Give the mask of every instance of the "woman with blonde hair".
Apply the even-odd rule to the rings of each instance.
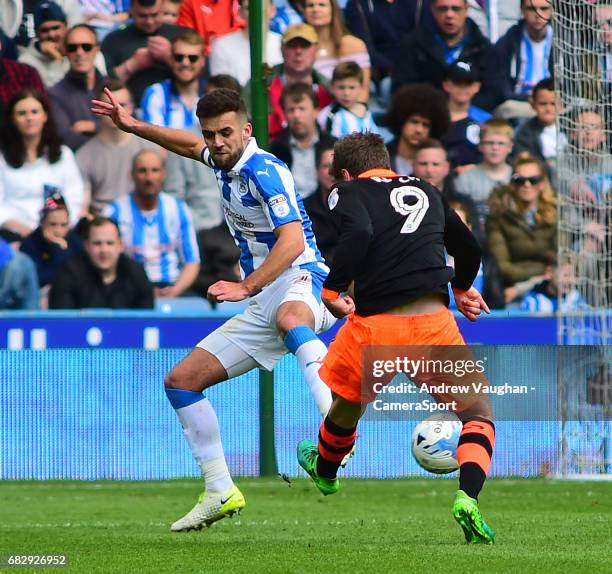
[[[331,79],[335,67],[339,62],[354,61],[362,68],[364,77],[361,98],[361,102],[367,102],[369,95],[369,86],[371,74],[371,64],[366,45],[362,40],[350,34],[345,26],[341,11],[335,0],[304,0],[304,17],[306,22],[316,29],[319,40],[319,52],[313,67],[326,78]]]
[[[527,151],[519,155],[514,163],[510,184],[501,187],[494,191],[489,199],[490,213],[486,223],[486,233],[489,250],[498,261],[503,281],[506,288],[506,301],[509,302],[525,294],[532,289],[534,285],[546,278],[547,267],[556,260],[557,220],[556,195],[549,182],[545,166]]]

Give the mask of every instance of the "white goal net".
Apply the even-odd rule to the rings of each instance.
[[[612,140],[612,0],[553,0],[555,83],[562,107],[558,119],[558,132],[566,136],[558,139],[557,174],[556,182],[559,202],[559,317],[558,324],[559,344],[597,346],[570,354],[560,362],[559,379],[560,418],[562,427],[559,473],[565,477],[584,476],[612,477],[612,356],[609,345],[612,341],[612,315],[609,309],[612,298],[612,158],[610,151]]]

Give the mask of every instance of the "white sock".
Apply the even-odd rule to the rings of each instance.
[[[207,492],[214,493],[225,493],[234,485],[226,463],[221,440],[218,420],[215,412],[208,399],[205,398],[187,406],[175,410],[182,425],[185,436],[192,452],[203,473]]]
[[[307,384],[314,399],[318,409],[322,416],[327,415],[332,403],[332,397],[330,388],[323,382],[318,373],[323,359],[327,353],[327,348],[323,342],[318,338],[303,342],[294,353],[298,361],[300,368],[304,375]]]

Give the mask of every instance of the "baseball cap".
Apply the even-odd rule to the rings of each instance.
[[[446,74],[446,78],[452,82],[465,83],[473,83],[479,81],[478,73],[474,64],[462,61],[458,61],[448,66]]]
[[[304,23],[300,24],[295,24],[287,28],[282,40],[283,44],[286,44],[292,40],[299,38],[307,41],[312,44],[318,43],[318,35],[314,27],[309,24]]]
[[[37,6],[34,12],[34,21],[35,29],[37,29],[44,23],[50,21],[55,21],[66,22],[67,18],[65,13],[61,6],[52,1],[48,1],[42,3]]]

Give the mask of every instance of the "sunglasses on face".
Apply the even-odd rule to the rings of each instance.
[[[450,12],[458,14],[464,10],[464,8],[460,6],[442,6],[434,8],[436,11],[442,13]]]
[[[543,181],[543,176],[534,176],[526,177],[517,175],[513,175],[511,180],[513,184],[518,186],[522,186],[529,182],[533,186],[537,185]]]
[[[87,53],[91,52],[95,48],[95,44],[89,43],[70,43],[72,44],[67,44],[66,48],[68,53],[76,53],[79,48],[82,48],[83,51]]]
[[[187,58],[191,64],[195,64],[200,58],[200,56],[195,54],[180,54],[174,53],[173,56],[174,61],[178,63],[182,63],[183,62],[185,58]]]

